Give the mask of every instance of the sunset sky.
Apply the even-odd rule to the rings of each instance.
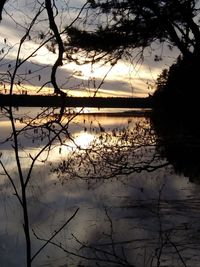
[[[77,65],[73,62],[67,62],[57,71],[57,81],[61,89],[67,91],[69,95],[81,96],[88,95],[92,96],[99,86],[102,83],[98,91],[98,96],[138,96],[142,97],[147,96],[153,92],[153,86],[157,76],[163,68],[168,68],[175,59],[172,54],[169,58],[168,55],[169,50],[164,53],[163,61],[157,62],[153,61],[154,53],[152,49],[145,53],[144,61],[137,64],[135,62],[119,61],[112,69],[110,64],[102,65]],[[13,72],[20,41],[31,20],[36,13],[38,7],[36,1],[27,0],[19,1],[9,0],[5,6],[5,10],[3,13],[3,19],[0,25],[0,46],[1,52],[0,71],[3,75],[1,89],[1,93],[9,90],[9,79],[7,74]],[[46,45],[44,45],[18,69],[16,80],[18,91],[23,90],[27,90],[30,94],[38,91],[41,93],[47,92],[52,93],[51,85],[47,82],[50,81],[51,67],[56,60],[57,56],[48,50]],[[27,57],[38,48],[41,42],[38,38],[38,33],[44,32],[48,34],[48,24],[45,20],[47,17],[45,9],[37,23],[30,32],[31,39],[27,38],[20,52],[20,59]],[[80,7],[84,2],[83,0],[69,1],[69,11],[63,9],[66,8],[66,1],[65,0],[56,1],[60,12],[57,18],[57,22],[61,29],[72,21],[75,17]],[[156,54],[164,48],[158,48],[155,44]],[[44,84],[46,85],[41,91],[40,88]],[[101,82],[106,77],[104,82]]]

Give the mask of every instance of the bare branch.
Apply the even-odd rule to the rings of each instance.
[[[42,250],[49,244],[50,244],[53,239],[65,228],[76,215],[79,209],[80,208],[77,208],[71,217],[57,230],[55,232],[48,240],[45,240],[45,244],[32,256],[31,261],[33,261],[38,254],[41,253]],[[34,236],[39,240],[41,240],[34,231],[33,229],[32,229]]]

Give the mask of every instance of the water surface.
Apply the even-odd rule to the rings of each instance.
[[[54,115],[59,111],[54,112],[28,108],[14,111],[15,123],[20,163],[25,180],[34,160],[34,165],[27,188],[27,196],[32,247],[32,255],[78,210],[75,216],[49,243],[33,261],[33,266],[172,266],[199,266],[200,255],[199,250],[200,189],[198,183],[192,183],[190,177],[174,171],[174,167],[168,163],[168,159],[161,154],[161,146],[158,147],[158,137],[153,128],[149,117],[136,116],[117,112],[111,116],[107,114],[89,114],[74,116],[73,111],[66,115],[61,124],[54,121]],[[0,123],[1,131],[0,141],[1,165],[0,199],[1,203],[0,250],[1,267],[26,266],[25,259],[25,240],[23,230],[22,208],[17,199],[8,175],[12,178],[20,194],[19,176],[16,159],[16,145],[13,141],[13,131],[9,117],[6,111],[2,111]],[[36,120],[31,119],[40,114]]]

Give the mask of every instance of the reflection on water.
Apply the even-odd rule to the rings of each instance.
[[[161,146],[158,147],[158,137],[151,126],[150,118],[119,115],[114,116],[92,115],[80,115],[75,117],[72,112],[60,123],[52,120],[53,116],[49,112],[50,122],[41,124],[40,117],[35,123],[30,113],[21,123],[17,112],[17,135],[22,169],[25,180],[33,166],[29,182],[27,186],[27,194],[32,250],[32,256],[45,244],[44,248],[32,261],[32,266],[165,266],[199,266],[200,255],[199,251],[200,239],[199,209],[200,203],[200,194],[199,185],[190,182],[187,175],[175,173],[170,160],[163,156]],[[25,240],[23,230],[23,219],[21,206],[15,194],[13,186],[9,180],[8,175],[12,177],[16,187],[20,192],[20,183],[18,174],[12,133],[10,123],[5,113],[2,117],[0,147],[1,155],[0,159],[1,163],[0,199],[1,203],[0,251],[1,267],[25,266]],[[35,114],[42,114],[38,111],[34,110]],[[62,229],[68,219],[70,221]]]
[[[191,182],[199,183],[200,175],[200,163],[199,159],[200,139],[200,126],[197,120],[196,114],[189,113],[182,116],[175,114],[173,115],[173,119],[169,114],[167,117],[161,116],[159,118],[156,116],[152,117],[153,128],[155,128],[157,137],[157,147],[162,157],[166,158],[173,167],[176,173],[181,174],[189,178]]]
[[[78,136],[75,139],[74,137],[74,141],[75,145],[83,149],[85,148],[86,149],[94,139],[95,137],[94,135],[90,134],[89,134],[86,132],[80,132]]]

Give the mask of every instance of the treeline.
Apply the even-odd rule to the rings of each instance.
[[[0,107],[4,106],[31,107],[59,107],[63,105],[67,107],[86,107],[109,108],[152,108],[152,97],[140,98],[134,98],[112,97],[66,97],[64,98],[60,96],[48,96],[26,95],[5,95],[1,94],[0,97]]]

